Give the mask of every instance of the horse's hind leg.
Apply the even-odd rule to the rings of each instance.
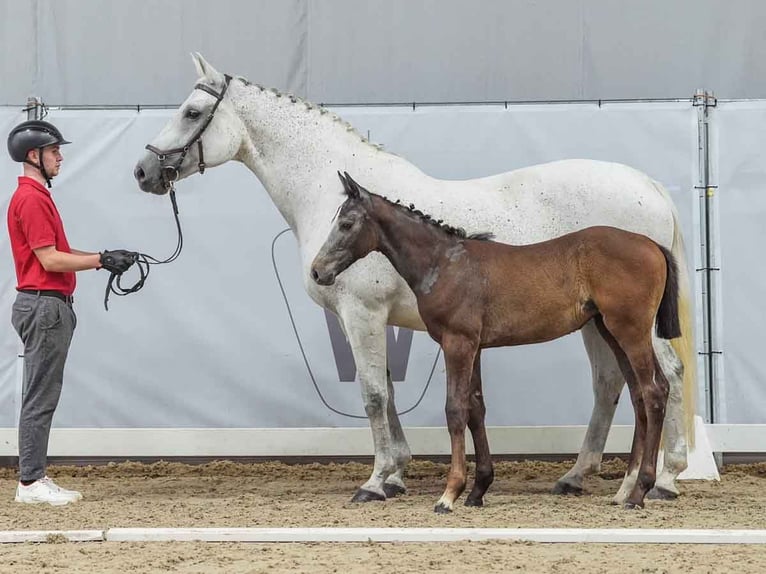
[[[654,487],[656,479],[656,466],[668,394],[668,382],[658,363],[651,342],[651,330],[643,341],[632,344],[628,342],[621,343],[629,359],[638,380],[641,395],[647,423],[644,448],[636,485],[625,503],[626,508],[643,507],[646,494]]]
[[[625,382],[624,377],[613,352],[607,342],[599,333],[594,321],[590,320],[581,330],[585,346],[591,363],[594,404],[586,435],[575,465],[562,477],[558,480],[553,489],[553,494],[581,494],[583,489],[583,479],[599,471],[605,445],[615,412],[620,394]]]
[[[473,487],[465,502],[465,506],[483,506],[483,497],[494,479],[494,472],[485,425],[485,417],[486,409],[483,396],[480,359],[481,350],[478,350],[474,361],[470,387],[468,425],[472,436],[476,460],[476,474]]]
[[[612,334],[605,326],[602,317],[598,316],[594,320],[599,332],[612,351],[627,383],[634,409],[635,423],[631,451],[625,476],[619,490],[612,500],[613,504],[623,505],[635,487],[638,478],[639,468],[643,455],[643,447],[645,443],[646,421],[645,410],[643,406],[643,400],[634,371],[628,358],[620,345]]]
[[[391,498],[406,492],[406,487],[404,481],[404,472],[411,459],[411,452],[406,440],[396,409],[394,387],[390,372],[387,368],[387,386],[389,398],[388,403],[388,420],[391,431],[392,445],[392,451],[396,470],[385,481],[383,487],[384,492],[387,498]]]
[[[626,508],[643,507],[646,494],[655,484],[657,457],[668,394],[668,383],[655,355],[652,343],[653,320],[642,329],[642,317],[638,317],[622,315],[615,318],[604,316],[604,324],[626,356],[635,375],[636,386],[629,378],[629,383],[636,416],[637,431],[634,435],[634,450],[631,454],[631,466],[635,464],[639,447],[641,452],[637,480],[625,503]],[[638,436],[639,444],[635,443]],[[618,361],[623,362],[618,355]],[[639,422],[642,428],[639,432]]]
[[[664,454],[664,461],[663,468],[657,477],[655,487],[647,494],[648,498],[665,499],[674,499],[680,494],[676,484],[676,477],[687,468],[687,446],[683,399],[683,384],[684,368],[669,340],[654,338],[654,344],[655,354],[658,360],[659,368],[668,380],[669,392],[663,428]]]

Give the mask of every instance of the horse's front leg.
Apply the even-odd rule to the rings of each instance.
[[[388,404],[388,417],[389,427],[391,431],[391,441],[392,453],[394,457],[395,469],[393,473],[386,478],[383,488],[385,494],[387,498],[391,498],[406,492],[406,487],[404,481],[404,473],[411,459],[411,452],[406,440],[396,409],[394,387],[390,372],[387,368],[387,388],[389,397]]]
[[[470,387],[468,425],[472,436],[476,460],[476,473],[474,485],[466,500],[464,505],[479,507],[483,506],[483,497],[494,479],[494,470],[486,431],[485,422],[486,407],[484,402],[481,375],[481,366],[480,362],[481,350],[478,350],[475,357]]]
[[[339,308],[338,313],[353,353],[361,388],[365,411],[368,417],[372,433],[375,452],[374,466],[371,476],[358,490],[352,498],[352,502],[366,502],[386,499],[384,484],[386,480],[396,469],[396,461],[393,451],[393,439],[388,415],[389,403],[393,404],[393,399],[389,396],[386,380],[386,313],[382,310],[372,311],[366,306],[350,304]]]
[[[435,513],[450,513],[453,509],[454,503],[464,490],[466,485],[465,432],[469,414],[470,386],[474,360],[478,344],[461,336],[446,335],[442,341],[447,374],[447,395],[445,411],[451,444],[451,463],[445,491],[435,506]]]
[[[575,464],[566,474],[557,481],[553,489],[553,494],[581,494],[583,490],[583,480],[588,476],[599,472],[606,441],[611,427],[621,391],[625,384],[625,380],[619,365],[611,348],[599,333],[594,321],[590,321],[582,329],[583,340],[591,364],[594,405],[585,437]]]

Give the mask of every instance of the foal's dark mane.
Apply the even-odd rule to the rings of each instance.
[[[440,229],[447,235],[463,239],[483,241],[488,241],[494,239],[494,234],[490,232],[483,232],[468,234],[463,228],[453,227],[443,222],[443,220],[437,220],[428,214],[426,214],[419,210],[412,203],[406,206],[399,200],[393,201],[384,196],[372,193],[368,191],[371,195],[375,195],[394,207],[415,216],[424,222]]]

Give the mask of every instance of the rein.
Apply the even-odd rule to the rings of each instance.
[[[140,276],[134,285],[127,287],[123,287],[121,283],[122,276],[115,273],[111,273],[106,286],[104,301],[104,307],[108,312],[108,300],[111,293],[117,296],[124,296],[138,291],[144,286],[145,282],[149,275],[151,265],[158,265],[170,263],[177,259],[180,255],[183,247],[183,235],[179,217],[179,212],[176,200],[174,187],[171,181],[169,192],[176,226],[178,235],[176,247],[172,254],[164,260],[159,260],[150,255],[144,253],[136,252],[136,260],[135,264],[139,270]]]
[[[174,185],[178,178],[180,168],[189,151],[195,143],[198,147],[198,170],[200,174],[204,174],[206,166],[204,160],[202,136],[210,124],[219,106],[225,95],[232,77],[226,74],[223,89],[219,92],[201,83],[196,83],[195,88],[203,91],[215,97],[216,101],[204,121],[189,138],[185,145],[166,150],[162,150],[148,143],[145,148],[155,154],[159,162],[164,187],[169,193],[178,235],[176,247],[172,254],[164,260],[159,260],[148,254],[137,252],[135,265],[138,267],[140,276],[136,283],[129,287],[123,287],[121,283],[122,278],[121,274],[111,273],[105,290],[104,305],[108,312],[108,300],[110,295],[123,296],[139,291],[144,286],[152,265],[159,265],[173,262],[180,256],[183,246],[183,236],[175,193]],[[179,156],[173,163],[165,163],[169,158],[175,155]]]

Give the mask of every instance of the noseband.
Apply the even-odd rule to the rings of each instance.
[[[168,190],[172,189],[174,182],[179,178],[179,171],[184,160],[191,147],[196,143],[198,147],[198,170],[200,174],[204,173],[206,167],[204,160],[202,137],[212,120],[217,109],[225,95],[231,79],[230,75],[225,75],[225,80],[223,88],[220,93],[201,83],[197,83],[194,88],[206,92],[216,98],[216,102],[203,122],[189,138],[185,145],[167,150],[162,150],[150,144],[146,145],[145,149],[149,150],[156,155],[159,162],[164,186]],[[178,156],[174,162],[169,161],[172,156]]]

